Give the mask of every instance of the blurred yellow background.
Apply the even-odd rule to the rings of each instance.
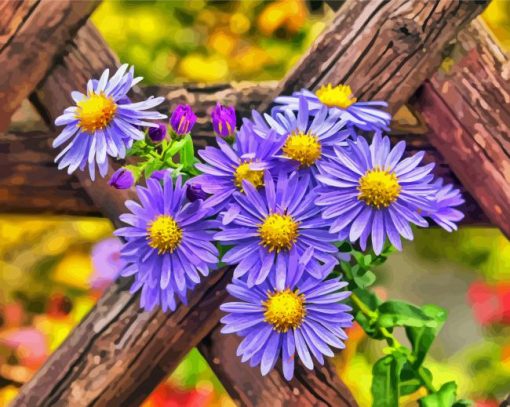
[[[320,1],[285,0],[233,2],[194,1],[105,1],[93,15],[92,20],[123,62],[134,64],[147,83],[214,82],[237,80],[265,80],[282,78],[332,18],[333,12]],[[466,228],[452,235],[438,230],[419,231],[415,240],[380,269],[379,293],[420,303],[435,302],[448,308],[450,316],[428,363],[438,384],[453,379],[459,382],[461,395],[475,400],[479,407],[498,406],[496,399],[510,390],[510,244],[498,230]],[[60,217],[3,215],[0,219],[0,405],[5,406],[92,306],[114,276],[118,265],[118,242],[112,239],[110,223],[103,219],[84,219]],[[174,374],[146,401],[145,406],[228,406],[232,402],[197,351],[192,351]],[[358,326],[351,330],[347,348],[335,361],[338,371],[353,391],[361,406],[370,405],[369,385],[372,363],[382,350],[366,338]],[[506,50],[510,49],[510,1],[493,1],[483,16]],[[409,406],[420,395],[409,396]]]

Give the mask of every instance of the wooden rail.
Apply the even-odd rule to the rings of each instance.
[[[69,400],[78,405],[106,405],[117,402],[127,405],[136,405],[178,362],[185,353],[201,339],[199,347],[235,401],[245,404],[252,404],[355,405],[355,401],[327,366],[314,372],[298,370],[296,380],[286,383],[277,370],[264,378],[245,364],[241,364],[235,355],[236,338],[220,335],[216,324],[219,317],[215,301],[222,295],[221,284],[229,277],[225,269],[216,272],[190,296],[191,309],[206,303],[202,316],[211,332],[203,339],[207,332],[200,330],[192,339],[168,321],[176,321],[174,314],[164,316],[159,313],[143,314],[131,307],[137,300],[124,291],[129,282],[118,281],[28,385],[24,387],[14,405],[68,405]],[[435,72],[440,65],[444,49],[460,30],[484,8],[487,2],[461,2],[445,0],[436,2],[409,2],[402,0],[388,3],[376,1],[368,2],[348,1],[338,13],[330,28],[317,41],[314,46],[285,80],[280,83],[274,93],[287,93],[299,87],[315,88],[323,82],[349,82],[356,94],[366,98],[388,99],[393,112],[413,94],[421,83]],[[54,66],[31,96],[31,100],[49,124],[70,102],[68,95],[70,90],[84,86],[87,78],[117,64],[116,59],[90,25],[86,24],[78,33],[75,43],[66,50],[67,54]],[[83,174],[77,177],[90,199],[104,215],[115,221],[122,210],[122,194],[107,187],[104,181],[97,182],[92,186]],[[178,326],[191,327],[193,315],[182,306]],[[165,337],[167,341],[151,341],[152,336],[142,334],[147,327],[156,327],[157,337]],[[119,310],[117,315],[105,319],[105,303],[107,308]],[[115,366],[137,365],[127,374]],[[261,105],[269,105],[271,96],[261,100]],[[112,338],[124,338],[120,345]],[[77,343],[85,344],[73,352]],[[162,355],[155,364],[154,355]],[[101,365],[112,367],[106,371]],[[178,350],[169,350],[168,345]]]
[[[34,126],[41,127],[41,123],[31,122],[27,124],[15,123],[18,130],[6,134],[0,141],[0,174],[7,174],[0,178],[0,213],[35,213],[62,214],[78,216],[101,216],[98,206],[94,204],[75,176],[69,176],[64,172],[55,172],[53,162],[55,154],[50,142],[54,135],[47,130],[29,131]],[[238,117],[249,117],[252,109],[256,108],[273,94],[277,86],[277,82],[266,82],[258,83],[243,82],[230,84],[171,86],[154,86],[144,89],[145,93],[165,97],[166,101],[162,106],[163,111],[170,111],[177,103],[189,103],[199,117],[193,133],[196,147],[202,147],[211,142],[213,137],[212,127],[209,118],[210,111],[218,100],[236,106]],[[466,203],[462,208],[466,215],[462,223],[466,225],[488,225],[489,221],[471,196],[466,192],[441,155],[428,141],[426,127],[418,121],[414,123],[394,121],[391,136],[394,142],[403,139],[407,142],[409,155],[421,150],[427,151],[426,160],[437,163],[436,174],[453,183],[464,192]]]

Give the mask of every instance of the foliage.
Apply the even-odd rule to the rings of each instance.
[[[450,407],[454,402],[460,407],[464,401],[456,399],[456,383],[450,382],[438,389],[434,386],[431,372],[423,364],[431,345],[446,319],[446,311],[437,305],[427,305],[420,307],[401,301],[394,300],[382,301],[370,289],[376,279],[373,267],[384,263],[394,250],[390,245],[379,255],[365,254],[353,248],[348,249],[344,242],[343,251],[352,255],[352,262],[341,262],[341,268],[352,292],[350,299],[355,312],[356,321],[362,326],[367,335],[373,339],[385,341],[387,346],[384,350],[385,355],[375,363],[372,370],[373,376],[371,389],[375,407],[392,406],[399,406],[399,398],[415,392],[422,387],[426,389],[428,395],[420,399],[420,406]],[[412,348],[406,347],[399,342],[394,334],[395,328],[403,328]]]

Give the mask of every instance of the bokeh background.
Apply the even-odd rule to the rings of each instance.
[[[123,62],[134,64],[147,83],[214,82],[237,80],[265,80],[282,78],[332,18],[333,12],[320,1],[287,0],[265,1],[155,1],[131,2],[104,1],[91,18]],[[427,362],[437,383],[457,379],[462,397],[474,399],[477,407],[498,406],[498,400],[510,391],[510,243],[498,230],[487,228],[463,228],[457,233],[449,234],[439,230],[417,230],[415,241],[406,245],[404,252],[395,254],[379,271],[379,294],[411,301],[419,304],[436,303],[449,309],[449,318]],[[0,406],[7,406],[20,389],[88,311],[115,276],[120,263],[118,251],[121,242],[111,237],[112,227],[107,220],[58,217],[0,215]],[[233,403],[198,352],[193,350],[170,377],[155,390],[143,406],[229,406]],[[381,353],[381,348],[365,337],[362,330],[356,326],[351,330],[347,348],[335,360],[338,371],[355,395],[361,406],[370,406],[371,365]],[[506,50],[510,50],[510,1],[495,0],[483,16]],[[420,394],[410,395],[405,404],[412,406]]]

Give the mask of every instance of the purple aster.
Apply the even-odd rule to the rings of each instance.
[[[274,157],[280,146],[276,139],[276,135],[273,131],[264,138],[254,133],[251,122],[246,121],[239,131],[232,147],[220,137],[216,138],[219,148],[209,146],[197,153],[204,160],[206,164],[196,164],[196,168],[205,173],[194,178],[194,183],[200,184],[203,190],[207,193],[213,195],[208,201],[208,205],[217,206],[219,211],[231,201],[232,194],[236,191],[242,191],[242,183],[245,179],[257,188],[263,186],[264,172],[276,164]]]
[[[314,93],[306,89],[293,93],[292,96],[280,96],[275,99],[275,103],[281,105],[274,108],[277,111],[288,109],[296,111],[300,108],[299,101],[299,97],[304,97],[308,103],[309,109],[313,114],[320,111],[323,106],[327,106],[333,114],[341,116],[346,122],[366,131],[389,130],[389,126],[391,119],[391,115],[384,110],[388,106],[386,102],[382,101],[378,101],[358,102],[354,96],[350,86],[346,85],[333,86],[329,84],[321,87]]]
[[[351,293],[347,291],[340,291],[348,284],[336,278],[324,281],[308,277],[295,284],[288,285],[285,289],[280,289],[268,280],[261,285],[250,288],[245,282],[238,280],[227,286],[227,292],[240,301],[223,304],[220,309],[229,314],[220,320],[225,325],[222,329],[222,334],[235,333],[244,338],[237,349],[237,355],[241,357],[242,362],[248,361],[252,367],[260,365],[262,375],[266,375],[281,357],[283,376],[289,381],[293,377],[296,354],[303,365],[309,369],[313,369],[314,362],[312,356],[320,365],[324,363],[324,356],[333,357],[332,348],[345,349],[344,341],[348,338],[344,330],[352,325],[351,307],[342,303]]]
[[[141,307],[149,311],[159,304],[164,311],[176,308],[175,294],[185,303],[187,290],[200,282],[200,275],[206,276],[218,261],[218,251],[212,243],[212,230],[218,222],[211,220],[207,220],[208,212],[200,199],[190,204],[186,199],[186,185],[181,185],[181,177],[177,178],[174,188],[171,177],[167,175],[162,182],[151,178],[147,180],[147,187],[136,186],[136,189],[140,203],[129,200],[125,204],[132,213],[120,215],[120,219],[130,226],[116,230],[115,234],[125,238],[126,242],[121,252],[126,265],[120,274],[124,276],[135,275],[135,280],[131,288],[132,293],[141,289]]]
[[[459,190],[454,188],[452,184],[443,185],[443,179],[439,178],[432,185],[437,192],[435,199],[437,207],[435,211],[430,213],[424,212],[422,215],[430,218],[438,225],[449,232],[457,230],[457,226],[456,222],[458,222],[464,218],[464,213],[454,208],[461,205],[465,202]]]
[[[334,156],[333,147],[345,144],[344,140],[353,134],[352,128],[346,128],[345,123],[341,116],[330,114],[328,108],[323,106],[311,117],[308,104],[304,96],[298,98],[299,107],[296,115],[293,111],[288,109],[264,115],[265,121],[257,111],[253,111],[254,131],[262,136],[272,130],[278,134],[282,148],[279,153],[284,158],[291,161],[293,170],[297,168],[304,170],[311,169],[312,173],[316,173],[316,164],[325,158]]]
[[[286,281],[296,281],[306,271],[316,278],[322,279],[327,276],[338,262],[337,254],[338,250],[334,244],[337,236],[328,232],[328,222],[321,218],[320,208],[313,203],[316,197],[310,187],[310,174],[300,176],[295,172],[288,175],[281,171],[275,182],[268,170],[264,175],[264,190],[258,191],[248,181],[243,181],[244,194],[238,193],[234,194],[237,211],[227,211],[219,215],[223,217],[223,230],[215,235],[215,239],[225,244],[234,246],[223,257],[222,262],[237,265],[234,271],[234,279],[247,275],[246,280],[249,286],[263,283],[270,273],[275,275],[277,287],[282,288],[286,285]]]
[[[107,156],[123,159],[126,155],[126,150],[130,148],[134,140],[142,140],[145,136],[144,132],[140,130],[140,126],[157,127],[157,124],[147,121],[161,119],[167,117],[157,112],[148,110],[162,103],[164,98],[151,98],[138,103],[130,103],[126,95],[131,88],[143,78],[134,78],[134,68],[124,64],[117,71],[110,79],[109,70],[105,70],[98,81],[92,79],[88,81],[86,94],[75,91],[70,94],[77,105],[64,110],[64,114],[55,119],[55,125],[66,127],[53,142],[54,149],[71,139],[73,140],[56,157],[55,162],[59,162],[58,169],[68,168],[68,174],[72,173],[78,168],[83,171],[87,163],[91,179],[94,180],[96,163],[103,178],[107,173],[109,165]]]
[[[212,112],[211,117],[212,121],[213,129],[216,135],[224,138],[233,136],[235,132],[236,128],[236,113],[234,108],[221,105],[219,101]]]
[[[405,142],[401,141],[391,150],[389,138],[376,135],[370,147],[363,137],[358,137],[356,142],[349,142],[349,148],[336,148],[335,160],[319,163],[320,174],[316,178],[322,186],[318,188],[319,197],[314,203],[323,207],[323,217],[331,223],[330,231],[339,234],[339,241],[348,237],[353,243],[359,239],[361,248],[365,250],[367,238],[371,236],[373,249],[378,255],[382,250],[386,236],[395,247],[401,250],[400,236],[412,240],[413,236],[410,223],[425,227],[429,225],[420,213],[425,211],[430,212],[435,211],[435,204],[431,198],[435,192],[435,188],[429,183],[433,177],[430,173],[434,164],[418,167],[424,155],[424,151],[400,161],[405,149]]]

